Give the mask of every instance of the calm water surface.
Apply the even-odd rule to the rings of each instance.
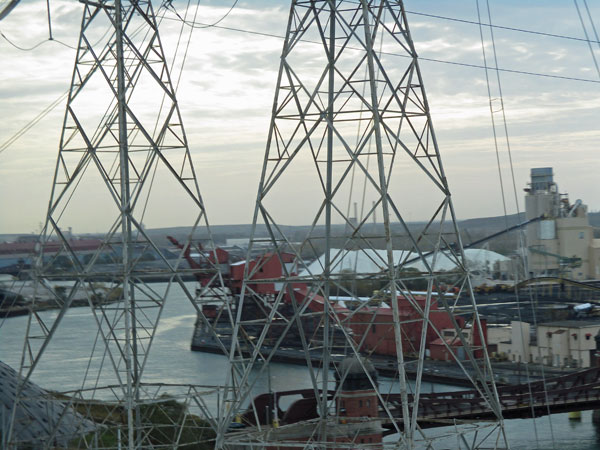
[[[181,384],[216,385],[225,381],[227,362],[223,356],[189,351],[195,316],[194,309],[178,287],[173,287],[164,309],[144,374],[144,381]],[[87,370],[89,370],[86,385],[106,385],[115,381],[113,371],[97,337],[97,328],[91,312],[86,308],[74,308],[68,311],[58,331],[31,379],[45,388],[63,391],[80,388]],[[591,410],[582,413],[582,421],[569,421],[567,414],[559,414],[534,420],[528,419],[509,420],[505,422],[505,429],[512,449],[555,449],[584,450],[600,449],[600,430],[591,421]],[[26,316],[0,320],[0,360],[16,368],[19,366],[27,320]],[[273,363],[270,369],[272,390],[300,389],[311,386],[306,367]],[[446,436],[434,448],[444,449],[465,448],[451,434],[452,430],[447,428],[426,431],[427,436]],[[58,314],[54,311],[41,312],[41,317],[46,321],[52,321]],[[382,389],[396,390],[397,386],[385,379],[381,379]],[[267,380],[257,382],[256,393],[267,391]],[[463,389],[448,386],[434,385],[435,391]],[[207,403],[209,408],[215,408],[216,399],[208,397]],[[424,382],[423,393],[433,389],[430,384]],[[165,285],[155,284],[154,289],[164,289]],[[106,367],[98,374],[99,366]]]

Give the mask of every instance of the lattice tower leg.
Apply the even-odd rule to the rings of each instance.
[[[430,437],[418,423],[424,413],[421,392],[426,358],[435,339],[495,415],[494,432],[478,434],[471,442],[477,447],[484,439],[505,445],[501,411],[460,238],[448,183],[442,164],[418,59],[402,2],[385,0],[337,1],[293,1],[291,5],[254,216],[249,259],[262,248],[272,251],[248,263],[237,310],[236,337],[252,335],[250,362],[242,378],[249,387],[266,374],[265,364],[293,347],[306,364],[316,406],[303,434],[299,424],[280,433],[260,426],[246,434],[224,439],[231,445],[275,445],[292,438],[319,448],[334,447],[341,441],[354,445],[364,444],[366,430],[348,437],[350,423],[341,424],[344,381],[358,369],[377,399],[380,409],[365,418],[371,432],[384,425],[390,427],[398,438],[389,445],[411,448]],[[364,356],[392,361],[398,372],[385,383],[392,391],[385,392]],[[311,223],[301,242],[282,225]],[[357,218],[350,215],[352,196],[362,197],[361,213]],[[263,424],[271,418],[256,410],[252,420]],[[240,405],[252,398],[249,390],[236,398]],[[455,305],[463,306],[461,318],[453,313]],[[418,214],[420,225],[408,222]],[[458,434],[472,433],[458,427]]]
[[[83,2],[81,30],[45,227],[41,238],[35,273],[42,297],[53,303],[59,311],[56,316],[31,315],[21,370],[23,380],[17,394],[22,393],[75,300],[85,300],[93,312],[94,323],[89,326],[103,344],[90,348],[89,366],[81,371],[76,392],[71,395],[77,400],[103,395],[126,418],[119,428],[119,446],[127,448],[147,448],[153,444],[152,426],[146,420],[149,409],[166,405],[159,388],[144,385],[143,380],[150,350],[169,292],[177,286],[195,307],[200,322],[208,323],[202,307],[210,302],[232,323],[231,296],[221,272],[190,152],[154,11],[150,1],[116,1]],[[175,255],[164,251],[167,236],[156,238],[147,231],[145,223],[166,226],[190,226],[190,231]],[[82,254],[75,251],[76,242],[65,229],[75,223],[93,224],[91,231],[103,230],[100,243]],[[205,406],[204,400],[194,398],[194,403],[208,415],[202,424],[214,432],[226,428],[223,417]],[[202,280],[202,294],[199,298],[184,282],[188,275]],[[63,292],[53,289],[53,282],[65,278],[74,280],[72,287]],[[214,329],[208,329],[216,344],[228,355],[230,342],[223,343]],[[184,258],[192,248],[201,254],[191,268]],[[16,414],[12,417],[13,443],[19,440],[14,422],[19,419]],[[234,371],[226,383],[215,388],[228,390],[227,385],[234,385]],[[182,389],[197,396],[207,389]],[[64,440],[69,440],[55,429],[47,432]],[[97,426],[96,433],[103,434],[112,427]],[[158,278],[167,283],[159,288],[151,282]],[[196,247],[192,240],[202,240],[203,247]],[[84,438],[82,445],[95,446]]]

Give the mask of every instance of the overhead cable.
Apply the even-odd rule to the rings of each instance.
[[[211,24],[204,24],[201,26],[195,28],[208,28],[216,26],[228,17],[233,10],[237,5],[239,0],[235,0],[233,4],[225,14],[215,22]],[[162,5],[164,7],[173,11],[177,16],[181,20],[185,23],[187,23],[181,16],[176,9],[171,0],[165,0]],[[192,23],[196,23],[195,21]]]
[[[523,75],[540,77],[554,79],[600,84],[600,80],[595,80],[583,78],[557,75],[520,70],[503,68],[497,68],[498,71]],[[285,40],[284,36],[271,33],[261,32],[252,30],[216,25],[210,25],[199,22],[192,22],[188,21],[184,23],[188,26],[196,28],[205,28],[210,27],[224,30],[244,33],[266,37],[270,37]],[[486,69],[482,65],[437,59],[433,58],[419,57],[420,61],[434,62],[439,63],[467,67],[481,69]],[[411,56],[390,52],[382,52],[382,55],[394,56],[406,58],[411,58]],[[321,45],[322,42],[303,39],[299,41]],[[182,20],[177,18],[171,18],[165,17],[166,20]],[[346,48],[358,50],[358,48],[347,46]]]
[[[494,67],[489,68],[487,60],[486,48],[483,30],[483,25],[479,25],[479,31],[481,43],[482,56],[485,68],[485,74],[488,97],[488,102],[490,114],[495,152],[497,169],[498,173],[503,211],[506,231],[510,229],[508,221],[507,205],[501,164],[496,122],[495,117],[495,112],[493,106],[493,100],[489,70],[494,70]],[[515,287],[514,292],[519,322],[522,322],[521,311],[521,306],[518,289]],[[506,119],[504,113],[504,107],[500,79],[498,72],[496,72],[499,92],[501,102],[505,129],[506,131]],[[526,364],[525,370],[530,403],[533,404],[529,369]],[[536,444],[539,443],[539,440],[535,415],[533,413],[533,427]],[[494,30],[490,29],[494,59],[497,69],[496,47],[495,47],[493,31]],[[481,14],[479,0],[476,0],[477,16],[481,24]],[[507,145],[509,145],[509,139],[507,134],[506,137]],[[489,3],[488,5],[488,15],[489,13]],[[522,326],[520,330],[522,336]]]
[[[0,31],[0,35],[12,46],[17,49],[23,51],[30,51],[34,50],[43,44],[47,42],[52,41],[56,42],[61,45],[76,50],[76,48],[59,40],[53,39],[52,28],[51,13],[50,4],[50,0],[46,0],[47,5],[47,11],[48,29],[49,37],[31,47],[24,47],[16,44]],[[20,0],[13,0],[0,14],[0,20],[6,16],[16,5]]]
[[[510,31],[530,34],[548,37],[571,40],[577,41],[597,43],[600,45],[600,40],[597,35],[595,41],[573,36],[549,33],[540,31],[520,28],[497,25],[490,23],[481,22],[481,19],[474,21],[439,15],[405,10],[407,14],[432,18],[454,22],[480,26]],[[348,0],[348,3],[360,4],[361,3]]]
[[[8,4],[0,10],[0,20],[4,19],[15,7],[19,2],[21,0],[10,0]]]
[[[51,103],[34,118],[7,140],[0,145],[0,154],[6,150],[25,134],[61,103],[69,94],[69,90],[67,90]],[[96,46],[108,33],[113,28],[109,26],[97,42],[92,46]],[[57,40],[54,39],[51,41],[59,43],[73,49],[77,49],[76,47],[72,47]],[[141,30],[139,28],[133,32],[133,36]],[[36,45],[36,47],[48,41],[46,40]],[[25,51],[33,50],[33,48],[29,49],[20,49]],[[3,37],[8,40],[1,32],[0,33]],[[104,117],[106,117],[107,112]]]
[[[487,27],[492,28],[524,33],[555,38],[578,41],[596,43],[600,44],[600,42],[596,36],[596,41],[567,35],[556,34],[538,31],[519,28],[495,25],[478,21],[473,21],[455,18],[412,11],[406,11],[407,14],[416,15],[461,23],[462,23]]]
[[[5,39],[8,44],[21,51],[32,51],[44,44],[50,42],[54,42],[61,45],[71,49],[76,50],[77,48],[62,41],[54,38],[49,38],[45,39],[30,47],[24,47],[17,44],[10,39],[0,30],[0,36]]]
[[[516,211],[519,218],[521,214],[518,198],[518,194],[510,141],[500,74],[498,67],[498,60],[494,32],[493,28],[490,28],[490,36],[491,40],[494,65],[491,69],[495,71],[500,104],[500,110],[511,177]],[[488,79],[488,90],[490,109],[494,131],[494,140],[496,149],[498,169],[500,175],[505,223],[508,230],[508,217],[502,180],[494,115],[495,111],[493,111],[489,77]],[[556,448],[552,420],[550,413],[545,373],[543,364],[541,369],[542,377],[542,381],[546,400],[548,417],[550,432],[553,448]],[[521,260],[526,273],[529,271],[525,251],[525,245],[522,228],[520,226],[519,233],[519,245],[521,252]],[[515,285],[514,292],[518,315],[519,323],[523,322],[521,312],[522,306],[517,285]],[[537,328],[537,316],[535,308],[531,289],[528,290],[533,321],[533,326]],[[532,399],[531,383],[529,369],[527,363],[525,366],[530,399]],[[486,1],[488,20],[491,25],[492,22],[492,15],[489,0]],[[485,53],[485,48],[482,31],[480,26],[480,32],[482,40],[482,49],[486,66]],[[539,444],[536,424],[534,419],[534,431],[536,438],[536,444]],[[480,1],[476,0],[478,16],[480,18],[479,2]],[[520,326],[521,341],[524,342],[523,330]]]
[[[577,0],[573,0],[583,31],[585,36],[588,41],[588,45],[594,65],[595,65],[596,71],[600,79],[600,69],[598,63],[591,41],[590,42],[586,26],[579,7]],[[595,27],[588,7],[587,6],[587,2],[584,1],[585,5],[588,15],[589,21],[591,22],[594,33],[597,35]]]
[[[41,112],[33,119],[29,122],[10,138],[6,141],[0,145],[0,154],[6,150],[17,140],[39,122],[57,106],[68,96],[69,90],[67,90],[59,97],[50,104]]]
[[[592,29],[594,33],[595,39],[595,41],[598,45],[600,48],[600,38],[597,31],[590,11],[587,2],[587,0],[583,0],[584,5],[587,12],[588,17],[591,24]]]

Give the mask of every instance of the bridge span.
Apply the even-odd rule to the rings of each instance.
[[[514,418],[528,418],[564,412],[600,409],[600,368],[593,368],[562,376],[524,384],[497,388],[498,395],[503,417],[507,419]],[[450,392],[421,393],[418,398],[418,421],[421,428],[445,426],[460,421],[478,421],[495,420],[496,416],[485,399],[476,389]],[[318,418],[317,398],[313,389],[263,393],[254,399],[251,406],[241,419],[248,426],[269,424],[276,415],[280,425],[291,424]],[[402,404],[399,394],[389,394],[383,397],[386,409],[380,401],[378,408],[380,421],[383,427],[390,430],[394,428],[393,422],[402,429]],[[297,398],[286,410],[282,410],[280,404],[281,400],[291,397]],[[408,395],[409,404],[415,401],[415,395]],[[330,391],[329,397],[333,399],[334,391]]]
[[[507,419],[514,418],[528,418],[564,412],[600,409],[600,368],[593,368],[562,376],[524,384],[497,388],[498,395],[503,417]],[[482,396],[475,390],[421,394],[419,398],[419,416],[418,421],[421,427],[442,426],[457,420],[494,420],[496,416]],[[385,397],[388,409],[392,411],[394,418],[402,419],[401,401],[398,393]],[[414,401],[413,395],[408,398]]]

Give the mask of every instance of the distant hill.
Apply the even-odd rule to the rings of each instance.
[[[460,220],[458,224],[465,245],[506,228],[525,221],[525,213],[513,214],[506,217],[502,216],[485,217]],[[211,229],[214,241],[223,246],[228,238],[249,238],[252,228],[252,224],[234,224],[230,225],[212,225]],[[168,245],[167,236],[172,236],[180,240],[185,240],[189,236],[190,227],[175,227],[146,229],[147,234],[160,245]],[[505,254],[512,253],[517,246],[517,238],[515,232],[500,236],[487,244],[490,249]],[[279,229],[292,241],[299,242],[304,240],[309,234],[311,229],[309,225],[292,226],[288,225],[281,225]],[[383,231],[383,224],[365,224],[364,233],[371,235],[381,235]],[[417,234],[425,227],[426,222],[408,222],[408,226],[411,232]],[[592,226],[600,228],[600,212],[589,213],[590,222]],[[0,242],[7,242],[14,241],[20,234],[0,234]],[[263,224],[256,227],[257,237],[268,237],[268,230]],[[342,236],[346,229],[345,225],[333,225],[333,235]],[[399,223],[392,223],[392,230],[393,234],[403,234],[403,229]],[[315,227],[313,235],[324,235],[324,226],[321,225]],[[209,238],[204,232],[199,232],[193,237],[198,240]],[[402,241],[398,240],[395,244],[402,245]],[[87,238],[94,235],[86,235]],[[449,227],[445,227],[450,231]]]
[[[484,230],[494,232],[504,229],[508,221],[508,226],[512,226],[525,221],[525,214],[521,213],[519,217],[517,214],[509,215],[506,219],[502,216],[469,219],[463,220],[458,223],[460,229],[479,230]],[[237,225],[211,225],[211,230],[214,235],[226,235],[229,237],[249,237],[251,232],[251,224],[239,224]],[[184,235],[189,234],[189,227],[176,227],[172,228],[163,228],[147,230],[147,232],[153,235],[159,234],[166,235]],[[306,225],[291,226],[287,225],[280,226],[280,229],[288,235],[296,233],[308,233],[311,227]],[[423,228],[426,224],[425,222],[407,222],[409,229],[416,231]],[[381,231],[383,225],[379,223],[376,225],[366,223],[365,228],[371,231]],[[259,236],[267,236],[267,228],[263,225],[258,225],[256,231]],[[333,225],[333,233],[343,233],[345,225]],[[391,228],[395,230],[401,230],[400,223],[394,223]],[[325,230],[323,225],[314,227],[317,232]]]
[[[462,234],[464,244],[467,245],[471,242],[499,231],[506,228],[506,222],[510,227],[524,221],[524,214],[514,214],[506,217],[502,216],[470,219],[459,221],[459,228]],[[217,244],[223,245],[228,238],[249,238],[252,228],[251,224],[240,224],[236,225],[215,225],[211,226],[213,238]],[[173,236],[181,240],[186,239],[190,231],[189,227],[173,227],[147,230],[148,234],[159,242],[166,240],[166,236]],[[517,244],[514,232],[510,235],[497,238],[488,245],[490,249],[506,254],[511,253]],[[285,225],[279,227],[291,241],[299,242],[304,240],[311,231],[311,227],[307,225],[293,226]],[[383,231],[383,224],[365,224],[364,233],[370,235],[381,235]],[[426,222],[411,222],[407,224],[411,232],[417,234],[426,226]],[[333,236],[342,236],[346,228],[344,225],[333,225]],[[269,237],[265,225],[258,225],[256,231],[258,237]],[[396,236],[404,234],[402,226],[395,222],[392,226],[392,231]],[[312,236],[324,235],[324,226],[316,226]],[[399,238],[394,243],[402,247],[411,245]],[[197,239],[204,239],[209,236],[199,233],[193,236]],[[445,228],[450,232],[450,225]]]
[[[462,229],[483,229],[495,232],[504,229],[508,226],[508,227],[516,225],[525,221],[525,213],[518,214],[514,214],[506,216],[500,216],[470,219],[459,221],[459,227]]]
[[[0,234],[0,242],[13,242],[17,240],[20,236],[33,236],[33,234],[30,234],[24,233],[22,234]]]

